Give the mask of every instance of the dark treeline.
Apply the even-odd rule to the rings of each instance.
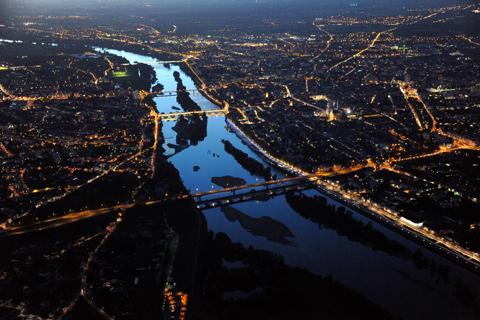
[[[298,213],[304,217],[319,224],[324,227],[335,230],[340,236],[346,236],[349,240],[359,242],[368,246],[375,250],[378,250],[397,255],[407,254],[409,250],[397,242],[389,239],[382,233],[374,229],[371,222],[365,223],[354,218],[352,213],[348,211],[343,207],[338,207],[328,204],[326,198],[319,196],[310,197],[300,193],[287,192],[286,197],[288,204]]]
[[[197,111],[201,110],[200,106],[194,101],[191,99],[190,94],[187,90],[186,92],[186,87],[185,87],[178,71],[174,71],[173,75],[174,75],[175,80],[177,83],[177,101],[182,107],[185,111]]]
[[[266,180],[270,180],[274,177],[272,177],[271,169],[268,167],[264,167],[261,163],[254,159],[250,157],[244,152],[237,148],[229,141],[223,139],[222,142],[224,145],[226,152],[232,155],[235,159],[244,169],[248,170],[251,174],[262,177]]]
[[[210,232],[206,244],[204,261],[208,267],[196,269],[201,271],[196,280],[196,285],[202,288],[201,294],[193,298],[190,311],[192,318],[241,320],[248,319],[393,319],[393,317],[357,292],[346,287],[329,277],[323,277],[315,275],[303,269],[287,266],[282,257],[269,252],[256,249],[252,247],[247,248],[240,244],[232,242],[228,236],[222,233],[215,234]],[[225,267],[225,261],[239,266]]]
[[[473,309],[476,313],[480,312],[480,307],[477,302],[478,297],[474,290],[460,278],[454,279],[451,278],[449,266],[437,263],[434,259],[427,256],[419,249],[413,251],[396,241],[390,239],[380,231],[374,228],[372,222],[365,223],[354,218],[352,212],[346,210],[345,207],[338,207],[328,204],[326,198],[319,195],[311,197],[301,193],[287,192],[286,197],[288,203],[295,211],[304,217],[319,224],[319,225],[336,231],[339,235],[347,237],[349,240],[361,243],[375,250],[379,250],[411,261],[417,269],[428,271],[431,277],[434,278],[438,285],[442,285],[445,293],[455,298],[464,305]]]
[[[177,133],[176,142],[179,147],[179,151],[183,149],[189,145],[197,145],[201,141],[205,139],[207,135],[207,116],[196,116],[198,115],[188,117],[180,116],[175,125],[172,129]]]

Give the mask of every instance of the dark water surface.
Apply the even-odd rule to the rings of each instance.
[[[475,319],[479,316],[456,295],[459,283],[467,284],[473,294],[480,293],[480,278],[472,273],[375,222],[353,211],[352,219],[371,224],[374,229],[405,248],[409,254],[394,254],[381,249],[373,243],[360,241],[353,235],[338,232],[338,226],[322,225],[303,217],[288,204],[285,196],[279,196],[264,201],[253,201],[232,205],[234,211],[217,208],[204,210],[209,229],[215,232],[224,232],[235,242],[282,255],[288,265],[301,267],[321,276],[331,276],[342,284],[359,292],[393,314],[405,319]],[[173,129],[177,122],[163,122],[163,134],[166,140],[164,147],[171,163],[177,168],[185,185],[191,192],[222,188],[211,183],[212,177],[231,176],[241,178],[250,184],[264,179],[253,175],[239,164],[234,157],[225,151],[222,139],[228,140],[236,147],[263,164],[268,164],[227,128],[225,117],[204,118],[202,122],[208,134],[204,139],[177,151],[167,145],[176,143],[177,134]],[[176,65],[167,66],[153,58],[116,50],[105,50],[110,53],[124,57],[131,63],[139,62],[151,65],[156,71],[158,82],[165,86],[165,91],[176,91],[176,85],[172,72],[178,71],[187,89],[196,89],[193,80]],[[159,112],[176,112],[172,107],[181,108],[175,96],[155,98]],[[432,272],[432,268],[423,266],[410,256],[421,251],[423,259],[427,259],[437,269],[447,269],[447,281],[437,272]],[[198,93],[190,96],[203,110],[217,107]],[[312,196],[320,193],[312,190],[304,193]],[[324,208],[320,207],[313,215],[321,215]],[[328,198],[328,203],[341,206],[333,200]],[[279,176],[283,176],[281,172],[273,170]]]

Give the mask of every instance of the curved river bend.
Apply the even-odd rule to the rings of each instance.
[[[209,229],[215,232],[224,232],[235,242],[283,255],[287,264],[304,268],[320,276],[330,276],[345,285],[359,292],[393,314],[405,319],[477,319],[477,315],[456,296],[456,285],[460,282],[467,285],[473,293],[480,293],[480,278],[472,273],[375,222],[355,212],[352,218],[365,224],[371,224],[373,229],[412,252],[420,253],[439,269],[448,270],[448,281],[443,281],[439,274],[404,256],[389,253],[365,242],[355,240],[354,236],[341,232],[334,226],[323,226],[303,217],[288,204],[285,196],[278,196],[268,200],[246,202],[231,206],[241,212],[247,220],[253,221],[266,216],[287,227],[293,235],[286,241],[280,241],[267,233],[253,232],[238,220],[228,218],[220,208],[204,210]],[[178,169],[184,184],[191,192],[212,190],[219,187],[212,184],[211,177],[230,176],[242,178],[249,184],[264,179],[253,175],[242,167],[225,149],[222,140],[228,140],[236,147],[266,166],[269,165],[227,128],[225,116],[205,118],[202,124],[206,129],[206,136],[181,149],[175,148],[177,135],[174,129],[175,121],[164,122],[162,131],[165,139],[164,150],[170,162]],[[162,84],[166,91],[176,91],[177,84],[173,76],[173,71],[178,71],[186,89],[196,90],[195,82],[176,65],[166,66],[154,58],[123,51],[96,48],[100,51],[123,57],[131,63],[143,63],[152,66],[156,72],[157,82]],[[182,109],[175,96],[154,98],[159,112],[174,112]],[[190,96],[203,109],[213,109],[217,107],[198,93]],[[319,193],[311,190],[304,193],[311,196]],[[340,205],[332,199],[328,199],[329,204]],[[282,176],[281,172],[271,169],[276,175]]]

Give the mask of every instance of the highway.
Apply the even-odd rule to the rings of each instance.
[[[41,231],[60,227],[96,217],[108,214],[122,210],[127,210],[133,208],[136,204],[127,204],[125,205],[120,205],[106,208],[102,208],[71,213],[65,215],[52,218],[36,223],[27,225],[8,227],[4,224],[0,226],[0,237],[20,235],[28,233]]]

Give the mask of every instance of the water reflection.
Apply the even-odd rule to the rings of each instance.
[[[210,231],[227,233],[231,241],[284,256],[287,265],[304,268],[318,275],[331,276],[342,284],[354,289],[392,313],[406,319],[436,318],[441,319],[477,319],[474,294],[480,292],[480,281],[478,277],[442,257],[419,246],[415,243],[355,212],[338,211],[336,202],[330,199],[322,200],[311,197],[320,195],[315,191],[308,191],[303,194],[296,194],[236,204],[229,207],[204,210]],[[266,178],[252,172],[231,152],[227,152],[224,141],[228,141],[234,147],[266,167],[267,163],[245,145],[226,125],[224,117],[198,117],[198,119],[180,119],[175,122],[164,122],[162,130],[165,140],[163,148],[170,161],[178,170],[185,186],[192,191],[205,191],[219,187],[212,183],[212,178],[226,176],[240,178],[251,184]],[[113,54],[121,55],[131,62],[137,61],[151,65],[156,71],[157,83],[161,83],[167,91],[176,90],[178,85],[172,72],[177,71],[186,89],[196,89],[193,80],[176,65],[167,66],[152,58],[114,50],[107,50]],[[168,112],[174,108],[183,108],[174,97],[159,97],[154,99],[159,111]],[[192,100],[204,110],[216,107],[201,95],[191,95]],[[272,173],[280,177],[284,174],[273,168]],[[304,205],[310,201],[320,201],[318,205]]]

